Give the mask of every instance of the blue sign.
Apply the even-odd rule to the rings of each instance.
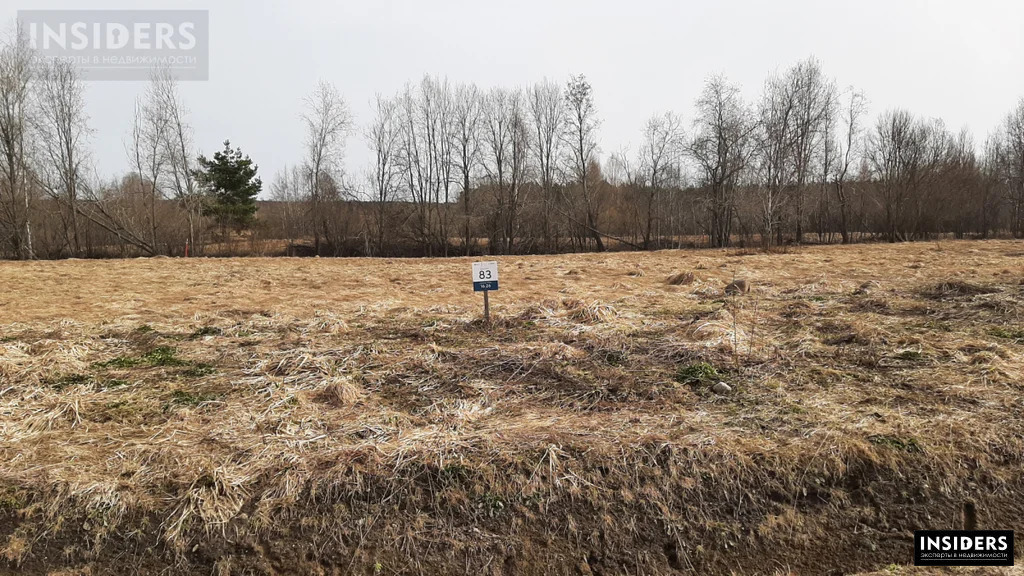
[[[485,281],[481,282],[473,282],[474,292],[491,291],[495,291],[499,289],[499,285],[497,281]]]

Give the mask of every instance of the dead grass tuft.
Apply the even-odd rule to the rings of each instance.
[[[325,387],[319,396],[321,400],[335,406],[342,407],[352,406],[358,403],[364,397],[365,393],[361,386],[354,382],[349,377],[340,377],[331,380]]]
[[[677,286],[691,285],[695,282],[696,276],[691,272],[682,272],[670,276],[666,281],[668,285]]]
[[[998,292],[998,289],[990,286],[985,286],[961,280],[947,280],[941,282],[929,285],[921,291],[924,296],[937,299],[990,294]]]
[[[617,314],[616,309],[609,305],[596,302],[592,302],[588,303],[578,299],[566,299],[562,301],[562,305],[568,313],[568,318],[574,321],[591,324],[604,322],[613,317]]]

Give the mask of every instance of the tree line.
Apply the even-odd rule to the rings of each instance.
[[[1024,236],[1024,98],[980,146],[966,129],[953,132],[941,120],[921,117],[905,109],[888,109],[871,120],[865,94],[839,85],[812,57],[768,77],[757,100],[745,101],[738,86],[721,75],[708,78],[688,117],[669,111],[653,114],[641,129],[638,148],[604,153],[598,147],[602,113],[592,86],[583,75],[519,87],[479,87],[430,76],[374,100],[372,119],[359,126],[337,87],[321,81],[306,99],[301,117],[306,137],[300,159],[274,176],[263,200],[256,164],[228,143],[209,160],[198,152],[184,102],[171,72],[156,68],[135,107],[131,131],[125,138],[126,169],[120,176],[103,179],[92,168],[84,81],[71,63],[40,59],[17,30],[0,47],[0,255],[7,258],[103,257],[147,255],[283,254],[380,256],[545,253],[592,250],[744,245],[772,248],[791,243],[919,240],[951,235],[958,237]],[[370,149],[370,165],[357,174],[344,171],[345,146],[358,138]]]

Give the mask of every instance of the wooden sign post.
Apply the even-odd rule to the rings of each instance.
[[[484,300],[484,319],[485,323],[490,324],[488,292],[499,290],[498,273],[498,264],[495,260],[486,262],[476,262],[472,263],[472,271],[473,287],[475,292],[483,292]]]

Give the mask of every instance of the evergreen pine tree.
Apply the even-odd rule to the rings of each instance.
[[[222,229],[230,227],[240,231],[248,228],[252,225],[257,208],[256,199],[262,188],[262,181],[257,175],[258,166],[247,155],[243,155],[240,148],[231,149],[230,141],[226,140],[224,144],[224,150],[215,153],[212,160],[200,155],[198,159],[199,168],[195,172],[195,177],[207,192],[207,210]]]

